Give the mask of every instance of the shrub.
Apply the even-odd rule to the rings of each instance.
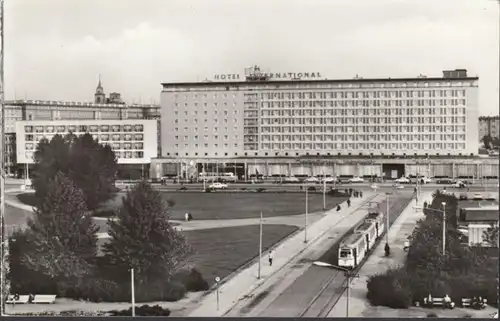
[[[406,272],[404,269],[391,269],[382,274],[375,275],[370,277],[367,283],[368,292],[367,297],[369,301],[372,305],[378,306],[380,305],[400,309],[409,307],[412,301],[412,296]]]
[[[209,285],[207,281],[205,280],[200,272],[194,268],[187,273],[182,276],[183,283],[187,291],[192,292],[205,291],[209,289]]]
[[[19,201],[24,204],[35,207],[37,206],[37,198],[36,198],[34,193],[23,193],[16,195],[16,196]]]
[[[170,311],[170,310],[166,308],[162,308],[161,306],[157,305],[151,306],[147,305],[143,305],[135,308],[135,315],[138,316],[169,316],[171,312]],[[115,310],[108,312],[113,316],[131,316],[132,314],[132,308],[130,308],[126,310]]]
[[[256,191],[260,193],[261,192],[265,191],[267,189],[263,188],[258,188]]]

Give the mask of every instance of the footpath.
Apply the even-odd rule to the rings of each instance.
[[[424,191],[419,198],[418,204],[414,200],[406,207],[398,218],[393,224],[389,230],[388,237],[391,250],[391,255],[387,258],[384,251],[385,239],[379,243],[358,273],[359,277],[352,280],[350,285],[349,308],[349,317],[357,317],[361,318],[372,317],[425,317],[428,313],[432,312],[444,317],[463,317],[468,314],[474,317],[488,318],[493,313],[491,307],[480,311],[456,308],[452,310],[434,309],[430,309],[411,307],[408,309],[393,309],[385,307],[374,307],[367,301],[367,284],[368,278],[372,275],[383,273],[389,269],[404,265],[407,254],[404,250],[404,243],[412,233],[418,222],[424,215],[421,209],[417,210],[415,207],[423,207],[423,202],[432,203],[432,191]],[[346,290],[328,316],[333,318],[338,317],[346,317],[347,299]]]
[[[347,207],[346,203],[341,204],[341,210],[338,212],[334,209],[327,211],[325,216],[307,227],[307,238],[308,242],[304,244],[304,229],[303,229],[273,248],[274,252],[273,261],[273,265],[269,267],[267,252],[262,253],[261,268],[261,276],[258,280],[259,259],[256,259],[254,263],[246,267],[229,277],[225,282],[220,284],[218,290],[210,292],[201,299],[194,310],[187,312],[185,316],[194,317],[219,317],[224,316],[236,306],[240,301],[248,299],[272,277],[278,272],[287,267],[292,261],[309,248],[315,245],[317,240],[339,223],[353,225],[360,221],[366,213],[359,217],[350,215],[358,208],[366,203],[366,201],[374,199],[376,194],[366,192],[363,198],[351,198],[351,207]]]

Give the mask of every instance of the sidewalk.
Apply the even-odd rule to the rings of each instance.
[[[400,266],[404,264],[406,257],[406,252],[403,251],[404,243],[412,233],[418,221],[425,216],[421,210],[416,211],[414,207],[416,204],[415,200],[410,202],[393,224],[389,230],[388,237],[391,250],[391,256],[387,259],[384,252],[385,238],[381,241],[359,271],[359,278],[355,278],[351,283],[349,302],[349,317],[369,317],[369,315],[364,315],[365,310],[371,306],[366,297],[367,291],[366,286],[369,276],[382,273],[392,267]],[[342,296],[330,313],[328,317],[346,317],[346,291]],[[418,206],[422,206],[426,200],[430,205],[432,199],[432,191],[423,191],[419,199]]]
[[[235,306],[238,302],[246,297],[262,285],[272,276],[279,271],[297,256],[303,252],[325,233],[342,220],[347,217],[361,205],[369,199],[376,196],[372,193],[364,193],[364,198],[351,198],[351,207],[348,208],[345,202],[341,205],[342,209],[339,213],[334,209],[327,211],[325,216],[316,222],[308,226],[307,231],[308,242],[304,244],[304,230],[297,233],[274,248],[274,257],[272,268],[267,261],[267,253],[263,253],[261,264],[261,278],[257,280],[258,268],[258,259],[252,264],[231,277],[224,283],[219,286],[219,300],[217,300],[217,291],[213,291],[205,296],[199,303],[198,307],[187,316],[192,317],[218,317],[223,316]]]

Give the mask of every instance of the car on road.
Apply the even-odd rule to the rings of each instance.
[[[350,183],[360,183],[364,182],[364,179],[360,177],[355,177],[351,178],[347,181]]]
[[[340,179],[339,179],[335,177],[325,177],[323,181],[327,184],[332,184],[334,183],[339,184],[341,183]]]
[[[473,200],[483,200],[483,194],[481,193],[474,193],[473,198]]]
[[[209,189],[220,190],[224,190],[228,188],[228,185],[223,183],[214,183],[210,185],[209,184]]]
[[[318,178],[314,177],[309,177],[305,179],[304,182],[309,183],[317,183],[321,181]]]
[[[465,188],[467,187],[467,183],[464,181],[458,181],[452,185],[454,186],[452,187],[459,188]]]
[[[310,186],[306,189],[309,191],[316,191],[316,187],[314,186]]]
[[[468,200],[468,194],[466,193],[460,193],[459,198],[459,200]]]
[[[427,177],[420,177],[419,180],[420,183],[423,184],[428,184],[432,183],[432,179],[431,179]]]
[[[395,180],[396,183],[405,184],[409,184],[411,182],[409,178],[402,176],[404,177],[401,177]]]
[[[301,181],[296,177],[287,177],[283,179],[283,182],[286,183],[298,183]]]
[[[435,182],[438,184],[446,185],[450,185],[454,184],[454,181],[450,179],[439,179]]]

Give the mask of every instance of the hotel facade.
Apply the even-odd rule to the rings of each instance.
[[[305,171],[310,175],[312,170],[292,169],[292,164],[308,158],[321,163],[337,163],[345,159],[373,160],[379,158],[440,158],[444,157],[473,158],[478,154],[479,141],[478,114],[478,77],[468,77],[466,70],[444,71],[442,77],[430,77],[370,79],[359,78],[340,80],[323,79],[320,73],[261,73],[257,66],[246,71],[245,75],[216,75],[213,81],[190,83],[164,83],[161,95],[161,157],[153,161],[152,174],[157,177],[166,171],[163,164],[172,163],[195,164],[189,173],[200,172],[200,163],[231,163],[236,168],[244,168],[243,173],[255,171],[272,175],[292,175]],[[363,175],[367,170],[351,168],[346,175]],[[388,171],[373,165],[369,172],[388,175]],[[286,80],[287,74],[297,78]],[[328,164],[329,172],[334,169]]]

